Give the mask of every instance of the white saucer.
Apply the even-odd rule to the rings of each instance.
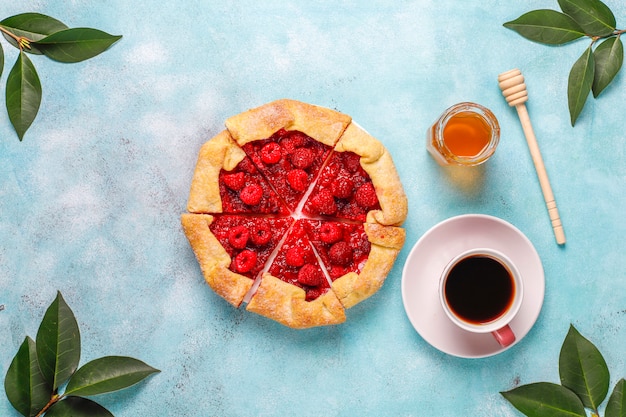
[[[402,284],[402,296],[405,310],[412,325],[424,340],[441,351],[451,355],[466,358],[480,358],[494,355],[504,351],[516,344],[528,333],[538,318],[544,299],[545,286],[544,273],[540,258],[531,242],[524,234],[511,224],[499,218],[480,214],[470,214],[450,218],[434,226],[422,236],[409,253],[403,269]],[[486,247],[496,249],[508,256],[520,271],[524,284],[524,293],[522,306],[510,325],[516,336],[516,342],[505,348],[501,347],[491,334],[474,334],[461,329],[452,323],[447,317],[441,306],[438,294],[438,284],[441,272],[450,260],[460,252],[477,247]]]

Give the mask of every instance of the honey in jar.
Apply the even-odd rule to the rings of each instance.
[[[499,141],[500,128],[497,120],[490,110],[480,105],[474,103],[464,102],[453,106],[446,110],[427,132],[427,149],[438,163],[442,165],[460,165],[471,166],[478,165],[484,162],[494,153]]]

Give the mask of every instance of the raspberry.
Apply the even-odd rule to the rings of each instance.
[[[329,255],[331,262],[336,265],[345,266],[349,265],[352,259],[353,254],[352,250],[347,242],[341,241],[336,243],[330,248]]]
[[[294,169],[289,171],[287,175],[287,180],[291,188],[297,191],[305,191],[308,185],[308,176],[306,172],[301,169]]]
[[[330,191],[324,189],[319,191],[319,193],[314,196],[312,200],[312,204],[317,210],[321,214],[332,215],[337,211],[337,207],[333,197]]]
[[[305,300],[307,301],[311,301],[316,299],[326,292],[327,288],[321,287],[311,287],[306,289],[306,295]]]
[[[352,152],[345,152],[343,155],[343,159],[344,165],[348,170],[352,172],[356,172],[361,166],[360,165],[360,156]]]
[[[354,190],[354,181],[349,177],[347,173],[342,171],[331,185],[331,191],[334,197],[346,199],[349,198],[352,194]]]
[[[248,229],[244,225],[240,225],[230,229],[228,235],[228,240],[231,246],[237,249],[242,249],[246,247],[250,234]]]
[[[316,265],[312,264],[306,264],[299,270],[297,279],[300,284],[308,286],[317,286],[322,284],[324,280],[321,270]]]
[[[281,140],[281,144],[285,150],[287,154],[291,154],[298,148],[305,146],[308,138],[305,134],[298,131],[287,131]]]
[[[243,203],[250,206],[255,206],[260,202],[263,195],[263,189],[257,184],[251,184],[244,187],[240,192],[239,196]]]
[[[313,151],[307,148],[299,148],[294,150],[294,151],[291,155],[291,161],[293,165],[297,168],[304,169],[308,168],[314,161],[314,155]]]
[[[248,157],[245,157],[237,166],[238,169],[247,173],[251,174],[255,174],[257,171],[256,167]]]
[[[350,272],[347,268],[340,266],[336,265],[332,265],[328,272],[329,272],[329,275],[333,281],[340,277],[341,277],[349,272]]]
[[[272,234],[270,226],[266,223],[259,223],[254,227],[250,236],[253,243],[258,246],[262,246],[266,244],[271,240]]]
[[[332,223],[328,222],[321,225],[319,231],[319,235],[321,240],[326,243],[332,243],[336,242],[342,238],[342,231],[340,226],[336,223]]]
[[[286,255],[286,262],[289,266],[300,267],[305,264],[304,255],[302,249],[298,247],[292,247],[287,250]]]
[[[360,186],[355,195],[355,199],[358,205],[362,207],[367,208],[372,207],[376,205],[378,201],[374,187],[371,182],[367,182]]]
[[[244,187],[245,183],[245,178],[243,172],[237,172],[239,173],[225,174],[222,177],[222,182],[230,189],[235,191],[239,191]]]
[[[286,136],[290,133],[288,131],[283,128],[280,128],[279,130],[275,132],[272,136],[276,138],[281,138]]]
[[[266,164],[277,164],[282,158],[281,146],[274,142],[270,142],[265,145],[261,150],[261,160]]]
[[[257,257],[256,253],[250,250],[244,250],[235,257],[232,263],[232,267],[235,272],[243,273],[248,272],[255,266],[257,261]]]

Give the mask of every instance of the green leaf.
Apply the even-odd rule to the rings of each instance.
[[[0,76],[2,75],[4,66],[4,53],[1,43],[0,45]]]
[[[616,25],[616,20],[614,15],[610,9],[600,0],[557,0],[563,12],[572,17],[582,28],[588,35],[597,36],[607,36],[614,32]]]
[[[605,410],[605,417],[626,417],[626,394],[624,388],[626,381],[622,378],[616,385],[610,397]]]
[[[68,28],[65,24],[51,17],[37,13],[25,13],[10,17],[0,21],[0,26],[16,36],[27,38],[32,41],[36,41],[42,39],[51,34]],[[18,47],[15,39],[3,33],[4,36],[13,46]],[[37,54],[42,54],[39,50],[31,45],[31,49],[26,51]]]
[[[67,63],[74,63],[89,59],[103,52],[120,39],[122,36],[115,36],[96,29],[86,28],[73,28],[57,32],[40,40],[35,43],[42,53],[54,60]]]
[[[559,358],[559,372],[562,385],[570,389],[580,397],[585,407],[596,410],[605,398],[609,388],[609,371],[606,362],[597,348],[577,331],[574,326],[570,326],[569,331],[563,343]]]
[[[5,378],[4,384],[7,397],[15,409],[21,414],[25,416],[34,416],[45,406],[52,396],[52,390],[48,385],[40,371],[37,359],[37,355],[35,343],[31,338],[26,337],[10,365]]]
[[[47,310],[38,331],[36,339],[37,351],[41,370],[47,381],[55,390],[67,381],[76,370],[80,359],[80,352],[81,346],[79,329],[74,314],[59,292],[56,298]]]
[[[522,36],[530,40],[544,44],[555,45],[563,44],[574,40],[583,37],[585,34],[581,27],[570,17],[555,10],[542,9],[529,12],[512,21],[504,23],[504,27],[514,30]]]
[[[611,83],[621,68],[623,63],[624,52],[623,45],[619,37],[611,37],[602,42],[594,51],[595,71],[594,81],[592,87],[593,96],[596,97]]]
[[[521,386],[507,392],[501,393],[512,405],[528,417],[586,417],[586,413],[583,405],[580,399],[571,391],[561,385],[543,382],[540,382]]]
[[[54,404],[45,415],[47,417],[114,417],[112,413],[102,406],[91,400],[79,397],[68,397]]]
[[[68,383],[65,393],[71,395],[82,395],[87,396],[100,394],[119,390],[135,384],[152,374],[160,371],[134,358],[118,356],[109,356],[94,360],[86,364],[76,371]]]
[[[38,112],[42,95],[42,90],[39,77],[33,64],[25,53],[20,52],[17,61],[8,75],[6,89],[6,105],[10,120],[17,133],[20,140],[22,140],[24,135],[34,120]]]
[[[594,56],[590,45],[575,63],[570,71],[568,83],[568,103],[572,127],[574,125],[583,108],[591,90],[593,82],[595,70]]]

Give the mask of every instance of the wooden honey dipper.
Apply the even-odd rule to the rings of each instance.
[[[519,69],[514,69],[503,73],[498,76],[499,86],[509,105],[516,108],[537,174],[549,215],[556,240],[559,245],[565,244],[566,239],[554,196],[550,185],[544,164],[530,120],[525,104],[528,99],[524,78]]]

